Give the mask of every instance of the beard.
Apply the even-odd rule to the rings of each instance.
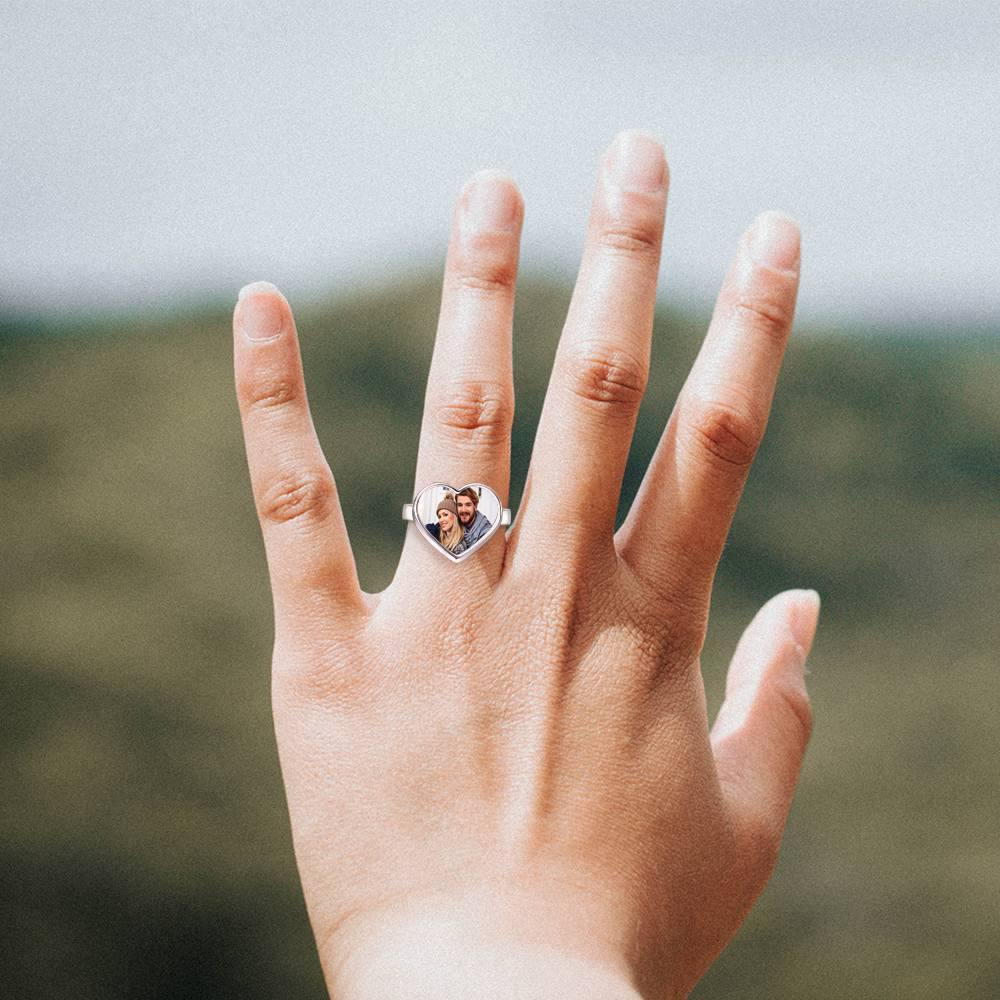
[[[459,520],[464,527],[470,525],[475,518],[477,512],[474,508],[468,515],[466,519],[459,513]]]

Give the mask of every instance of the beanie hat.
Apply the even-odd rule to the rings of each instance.
[[[456,515],[457,515],[457,507],[452,493],[446,493],[444,497],[437,505],[435,509],[435,513],[439,512],[441,509],[445,509]]]

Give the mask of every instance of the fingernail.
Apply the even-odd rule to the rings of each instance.
[[[516,186],[510,177],[501,171],[493,170],[483,170],[474,175],[466,184],[461,195],[463,204],[462,224],[466,230],[479,232],[502,231],[513,231],[517,227],[520,205],[520,200]]]
[[[609,178],[618,186],[624,189],[653,193],[662,190],[666,183],[666,161],[661,144],[651,136],[640,131],[630,130],[621,133],[616,137],[608,151],[607,167]]]
[[[758,263],[774,269],[797,272],[800,264],[800,233],[798,225],[789,217],[777,211],[769,211],[758,216],[750,229],[749,249],[752,257]]]
[[[267,282],[255,282],[241,288],[238,298],[239,318],[243,334],[249,341],[257,343],[274,340],[282,333],[284,322],[284,312],[277,287]]]
[[[821,602],[819,594],[814,590],[801,590],[796,592],[797,598],[793,605],[789,621],[789,626],[799,654],[800,660],[799,667],[803,668],[814,639],[817,626]]]
[[[259,292],[271,292],[281,294],[276,285],[270,282],[261,280],[247,284],[240,289],[238,296],[238,301],[249,295]]]

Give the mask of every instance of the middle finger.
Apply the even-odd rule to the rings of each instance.
[[[554,541],[563,551],[602,541],[612,550],[614,521],[637,412],[646,387],[669,172],[660,142],[641,131],[620,132],[605,155],[592,206],[585,250],[539,422],[527,481],[511,540],[529,552],[550,550]]]

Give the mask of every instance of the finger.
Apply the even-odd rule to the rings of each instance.
[[[621,485],[639,406],[646,385],[669,173],[661,144],[645,132],[627,131],[618,135],[605,155],[593,200],[582,262],[539,421],[529,476],[513,534],[527,551],[545,551],[604,537],[610,548]]]
[[[820,603],[815,591],[788,591],[773,598],[763,607],[742,636],[728,672],[725,699],[710,734],[718,774],[738,826],[754,846],[775,857],[785,824],[813,723],[804,677],[804,665],[815,634]]]
[[[765,429],[781,362],[792,325],[799,273],[799,229],[793,221],[776,211],[760,215],[743,238],[719,296],[706,339],[685,384],[628,515],[615,540],[621,556],[655,592],[679,596],[686,607],[700,607],[706,615],[712,581],[748,472]]]
[[[440,314],[427,386],[416,468],[415,492],[436,481],[460,488],[471,483],[486,483],[506,504],[509,490],[511,429],[514,405],[511,339],[523,204],[514,180],[498,170],[483,170],[470,178],[455,205],[444,277]],[[437,556],[413,531],[408,533],[403,559],[432,560],[435,570],[441,565]],[[477,566],[490,565],[495,576],[503,557],[502,532],[498,531],[477,557]]]
[[[271,581],[276,614],[307,615],[317,594],[344,608],[362,608],[362,597],[334,480],[322,452],[309,411],[294,319],[285,297],[270,283],[258,282],[242,288],[234,313],[234,361],[236,388],[254,500],[262,530]]]

